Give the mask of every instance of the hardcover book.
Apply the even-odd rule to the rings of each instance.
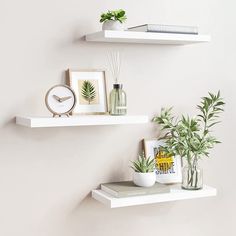
[[[101,184],[101,189],[111,195],[118,198],[135,196],[153,194],[166,193],[170,192],[170,190],[169,186],[158,183],[155,183],[155,185],[151,187],[141,187],[134,185],[135,184],[131,181],[124,181],[122,182],[117,182],[107,183]]]
[[[198,27],[192,26],[185,26],[171,25],[153,24],[146,24],[142,25],[129,28],[127,29],[130,31],[148,32],[166,33],[191,34],[198,34]]]

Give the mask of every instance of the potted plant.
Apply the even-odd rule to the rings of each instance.
[[[143,152],[142,155],[139,155],[138,159],[139,160],[133,161],[132,160],[133,166],[130,167],[134,170],[133,177],[133,181],[135,185],[143,187],[150,187],[154,185],[156,180],[155,165],[155,159],[147,158],[145,156]]]
[[[124,30],[123,25],[123,24],[127,18],[124,10],[120,9],[120,10],[109,11],[101,14],[100,22],[103,23],[102,29],[105,30],[115,30],[119,31]]]
[[[160,115],[153,118],[153,121],[160,125],[165,134],[162,138],[165,140],[165,145],[163,145],[162,150],[166,153],[172,155],[179,155],[187,161],[187,165],[183,169],[183,173],[182,188],[190,190],[194,190],[201,189],[203,185],[202,169],[198,167],[198,161],[205,156],[209,157],[209,150],[213,148],[215,144],[220,143],[212,134],[212,127],[219,123],[219,114],[223,112],[224,103],[219,91],[216,95],[209,93],[209,96],[202,98],[201,104],[197,106],[199,113],[196,117],[191,118],[183,115],[179,118],[172,115],[172,109],[162,109]]]

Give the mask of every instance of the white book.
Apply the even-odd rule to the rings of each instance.
[[[185,26],[171,25],[153,24],[145,24],[143,25],[137,26],[128,28],[129,31],[147,32],[167,33],[190,34],[198,34],[198,27],[194,26]]]

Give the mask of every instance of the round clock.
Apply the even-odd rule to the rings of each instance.
[[[54,118],[57,114],[60,118],[61,115],[64,115],[69,116],[69,112],[70,114],[73,110],[76,104],[76,97],[74,91],[69,87],[65,85],[56,85],[49,89],[46,95],[45,100],[46,105],[48,109],[52,114],[53,112],[53,116]]]

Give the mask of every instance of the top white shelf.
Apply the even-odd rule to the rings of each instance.
[[[190,34],[158,33],[144,32],[122,31],[112,31],[104,30],[106,31],[101,31],[94,33],[86,35],[86,41],[97,42],[102,42],[125,43],[135,43],[152,44],[181,45],[197,43],[209,42],[211,39],[210,35],[196,35]]]

